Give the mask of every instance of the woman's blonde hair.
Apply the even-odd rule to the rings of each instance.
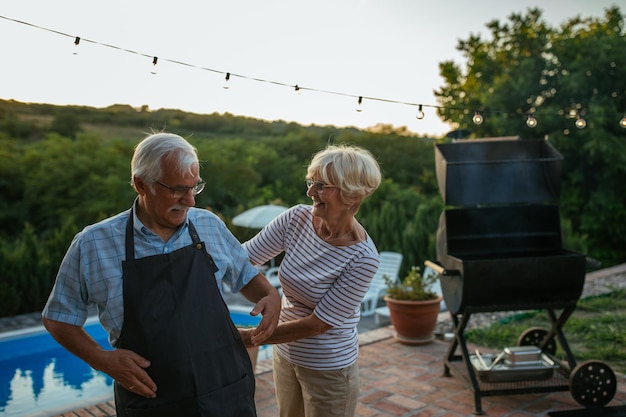
[[[362,201],[377,189],[381,181],[381,174],[379,165],[373,156],[368,150],[352,145],[330,145],[323,150],[314,155],[307,169],[307,178],[314,178],[327,184],[337,186],[340,190],[343,201],[349,205],[356,204],[356,210]]]

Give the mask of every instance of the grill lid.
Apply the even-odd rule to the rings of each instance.
[[[560,192],[563,156],[552,145],[541,139],[497,138],[495,139],[479,139],[435,145],[435,153],[436,173],[440,192],[446,205],[461,206],[469,206],[495,204],[537,203],[558,202]]]

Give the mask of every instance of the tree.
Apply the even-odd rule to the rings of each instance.
[[[68,111],[59,113],[55,116],[50,127],[50,131],[57,133],[62,136],[68,137],[74,139],[81,130],[80,122],[78,118],[75,114]]]
[[[105,142],[94,136],[79,134],[75,141],[52,133],[44,140],[25,146],[24,151],[20,153],[18,165],[22,173],[23,186],[22,209],[27,221],[33,225],[38,232],[59,227],[67,217],[73,216],[81,227],[128,208],[135,195],[130,185],[129,161],[132,155],[132,145],[115,141]]]
[[[528,138],[548,138],[565,157],[561,195],[562,217],[578,241],[585,242],[591,256],[609,265],[626,260],[626,194],[623,187],[626,182],[626,131],[617,124],[626,110],[626,38],[624,32],[624,19],[618,7],[606,9],[604,18],[573,18],[556,29],[542,20],[540,9],[529,9],[526,14],[512,14],[506,24],[493,21],[487,24],[491,37],[486,40],[477,35],[460,41],[457,47],[467,60],[464,69],[450,61],[440,63],[440,73],[446,82],[436,93],[441,107],[439,114],[444,120],[455,123],[458,128],[471,130],[473,137],[518,136]],[[477,127],[471,120],[476,110],[484,117],[484,122]],[[586,129],[577,129],[574,123],[579,117],[586,120]],[[525,123],[530,115],[538,122],[534,129]]]

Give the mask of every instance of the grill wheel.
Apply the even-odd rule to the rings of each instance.
[[[616,376],[610,367],[606,364],[600,361],[589,360],[580,364],[574,369],[570,375],[570,391],[573,398],[580,404],[586,407],[602,407],[609,403],[613,398],[616,392],[617,386]]]
[[[517,343],[518,346],[534,346],[539,347],[544,338],[548,334],[548,330],[544,328],[540,327],[531,327],[524,331],[519,337]],[[557,349],[554,337],[552,337],[548,342],[544,348],[543,351],[552,355],[555,355]]]

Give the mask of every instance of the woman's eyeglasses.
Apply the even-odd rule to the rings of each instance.
[[[308,190],[309,188],[314,187],[317,192],[321,192],[326,188],[337,188],[337,186],[328,184],[308,178],[308,179],[305,180],[307,188]]]

